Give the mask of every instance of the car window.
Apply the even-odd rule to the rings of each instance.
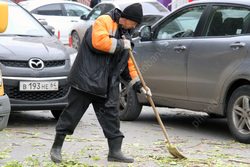
[[[110,11],[110,10],[115,8],[116,7],[112,4],[106,4],[101,13],[102,14],[104,14]]]
[[[36,9],[31,11],[31,13],[43,15],[47,15],[58,16],[62,16],[63,14],[60,4],[52,4],[50,5],[45,5]]]
[[[87,14],[91,11],[90,10],[86,8],[79,5],[73,4],[64,4],[67,14],[67,16],[74,16],[89,15]]]
[[[99,17],[101,15],[106,13],[112,9],[116,7],[112,4],[101,4],[96,6],[95,6],[88,16],[88,18],[86,19],[92,20],[96,20],[98,16]]]
[[[31,36],[50,36],[50,35],[40,23],[36,20],[27,12],[23,10],[18,6],[13,6],[9,5],[8,27],[4,33],[1,33],[1,35],[5,35]]]
[[[250,11],[249,9],[239,7],[221,6],[214,6],[210,16],[209,18],[208,25],[206,31],[205,36],[218,36],[237,35],[247,33],[247,27],[249,23]]]
[[[195,7],[184,10],[175,14],[171,17],[167,19],[162,23],[159,26],[156,32],[154,37],[157,39],[165,39],[183,37],[192,37],[195,31],[202,14],[204,12],[205,6],[198,6],[200,7]]]
[[[95,7],[93,9],[90,14],[89,14],[87,19],[92,20],[96,20],[98,16],[99,17],[101,14],[102,10],[104,6],[105,5],[101,4],[99,5],[98,5]]]
[[[138,36],[139,36],[139,30],[143,25],[150,26],[156,22],[157,21],[159,20],[164,16],[160,15],[145,15],[144,17],[143,15],[142,21],[141,23],[136,25],[136,26],[133,30],[132,37],[134,38]]]

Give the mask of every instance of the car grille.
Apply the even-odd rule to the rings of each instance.
[[[1,63],[6,66],[14,67],[18,67],[29,68],[28,61],[21,61],[5,60],[0,60]],[[65,60],[55,60],[51,61],[44,61],[45,68],[46,67],[54,67],[61,66],[65,65]]]
[[[64,97],[67,93],[69,90],[69,85],[60,86],[58,91],[47,91],[25,92],[20,92],[18,87],[8,86],[5,85],[4,90],[5,88],[5,93],[8,94],[9,98],[18,100],[35,101],[53,100]]]

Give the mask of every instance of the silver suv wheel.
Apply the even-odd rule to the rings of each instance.
[[[227,114],[229,128],[233,136],[239,141],[245,143],[250,143],[250,85],[244,85],[246,86],[242,86],[235,90],[230,99],[228,109],[228,116]]]
[[[136,92],[129,86],[124,82],[126,81],[121,80],[121,84],[119,85],[120,93],[118,107],[119,112],[119,116],[120,120],[125,121],[130,121],[134,120],[140,115],[142,107],[142,103],[141,105],[138,101]]]

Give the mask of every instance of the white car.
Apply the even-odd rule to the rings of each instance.
[[[55,28],[55,34],[60,40],[63,44],[68,45],[69,43],[69,36],[70,28],[76,23],[80,20],[80,16],[82,15],[86,15],[93,9],[81,3],[77,2],[68,1],[56,0],[48,1],[50,0],[41,0],[43,1],[34,0],[32,1],[25,1],[19,2],[19,6],[20,5],[30,12],[33,16],[39,20],[40,22],[45,20],[48,24],[49,25]]]

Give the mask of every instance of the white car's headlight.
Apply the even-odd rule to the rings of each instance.
[[[73,64],[77,55],[77,53],[73,53],[75,54],[70,54],[70,66],[73,66]]]

